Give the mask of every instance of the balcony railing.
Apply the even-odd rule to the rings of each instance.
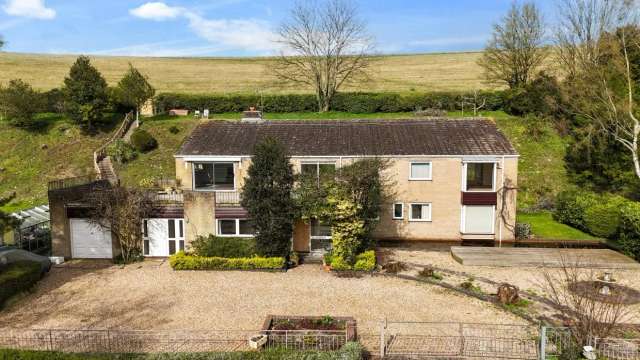
[[[241,196],[240,192],[235,191],[233,192],[216,192],[216,205],[223,206],[238,206],[241,201]]]

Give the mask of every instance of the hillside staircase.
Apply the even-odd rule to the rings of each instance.
[[[96,172],[98,180],[106,180],[111,184],[115,186],[120,182],[110,157],[108,156],[107,151],[108,146],[115,142],[117,140],[124,139],[128,139],[133,131],[134,130],[139,127],[139,123],[135,118],[132,111],[125,116],[125,117],[121,125],[111,137],[99,148],[94,153],[94,168]]]

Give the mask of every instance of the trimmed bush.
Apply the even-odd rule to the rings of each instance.
[[[603,196],[600,202],[592,205],[585,209],[584,214],[584,221],[586,229],[594,236],[605,238],[611,238],[616,235],[621,221],[621,215],[620,211],[622,206],[629,201],[624,198],[619,196]]]
[[[283,269],[287,261],[282,257],[272,257],[266,258],[262,257],[240,258],[205,257],[188,255],[183,252],[179,252],[170,257],[170,265],[175,270],[249,270],[272,269]]]
[[[41,272],[41,268],[38,263],[29,261],[21,261],[19,262],[13,263],[0,268],[0,308],[5,304],[8,299],[17,294],[29,290],[40,278]]]
[[[213,235],[209,235],[208,237],[199,236],[196,240],[191,243],[191,247],[195,255],[203,257],[245,258],[257,255],[255,248],[256,243],[254,238],[226,237],[217,237]]]
[[[619,244],[625,254],[634,258],[640,261],[640,202],[635,202],[629,201],[623,205],[620,211],[621,215],[619,234]]]
[[[133,146],[123,140],[119,139],[108,146],[106,150],[108,155],[114,160],[119,163],[122,164],[129,162],[137,157],[137,153]]]
[[[585,231],[589,232],[584,217],[587,209],[598,204],[602,200],[597,194],[589,192],[582,192],[575,190],[562,191],[558,196],[556,202],[556,209],[552,215],[555,220],[579,229]]]
[[[142,152],[146,152],[155,149],[158,145],[157,141],[150,133],[145,130],[141,129],[136,129],[131,136],[130,142],[136,150]]]
[[[342,258],[329,253],[325,254],[325,263],[331,265],[332,270],[341,271],[347,271],[351,270],[358,271],[373,271],[376,266],[376,256],[374,250],[369,250],[357,255],[355,259],[355,263],[352,265]]]
[[[253,95],[245,94],[224,95],[220,94],[186,94],[164,93],[157,96],[154,100],[155,107],[158,112],[166,112],[171,109],[179,109],[198,110],[209,109],[211,113],[241,112],[252,106],[260,107],[266,112],[278,113],[289,112],[314,112],[318,111],[316,98],[314,94]],[[356,113],[391,112],[411,112],[417,109],[424,109],[459,110],[463,99],[474,94],[459,92],[408,93],[380,93],[347,92],[335,94],[332,105],[332,110]],[[503,92],[499,91],[491,92],[487,91],[480,93],[479,97],[487,100],[484,110],[488,111],[501,109],[503,105]]]

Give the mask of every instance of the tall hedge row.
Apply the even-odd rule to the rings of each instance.
[[[313,112],[318,110],[315,95],[311,94],[253,95],[247,94],[224,95],[218,94],[190,94],[164,93],[157,96],[154,101],[156,112],[163,113],[171,109],[203,110],[208,109],[212,113],[240,112],[247,109],[251,106],[259,107],[266,112],[278,113],[289,112]],[[452,111],[461,109],[464,98],[468,101],[472,98],[472,94],[459,92],[407,93],[372,93],[351,92],[347,93],[338,93],[335,97],[332,104],[332,110],[354,113],[397,112],[410,112],[419,108],[423,109],[434,108]],[[486,104],[482,110],[497,110],[502,108],[504,100],[504,93],[500,91],[492,92],[487,91],[479,94],[479,99],[486,99]],[[465,109],[470,110],[472,106],[467,103]]]
[[[640,202],[632,201],[616,195],[598,194],[573,189],[560,193],[556,202],[556,209],[553,216],[556,220],[599,237],[611,239],[617,242],[626,254],[640,260]]]

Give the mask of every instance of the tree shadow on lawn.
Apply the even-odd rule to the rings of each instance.
[[[113,328],[134,329],[152,329],[171,321],[158,310],[171,308],[173,304],[165,299],[161,291],[146,292],[139,298],[125,300],[117,296],[96,300],[94,296],[87,304],[82,299],[85,291],[95,291],[92,287],[99,288],[105,277],[112,276],[114,271],[123,271],[116,265],[105,262],[81,261],[54,268],[28,294],[20,295],[4,309],[0,311],[0,327],[19,328],[55,328],[78,329],[90,328],[97,329]],[[67,289],[59,289],[68,284],[72,285]],[[77,280],[85,282],[80,284],[73,284]],[[86,277],[96,277],[87,281]],[[122,289],[123,293],[131,290]]]

